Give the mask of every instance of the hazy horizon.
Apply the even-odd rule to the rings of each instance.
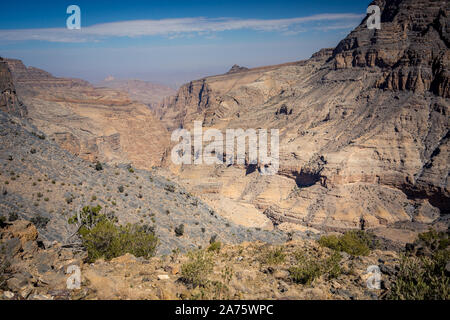
[[[306,59],[322,48],[333,47],[355,27],[359,24],[364,16],[368,1],[351,1],[344,3],[331,0],[318,4],[301,1],[281,1],[277,3],[265,1],[217,1],[212,3],[199,0],[187,4],[181,1],[160,2],[150,1],[135,1],[125,3],[116,1],[101,1],[97,2],[79,1],[75,3],[56,1],[47,1],[38,4],[30,1],[13,4],[15,9],[0,13],[0,56],[22,60],[25,65],[43,69],[59,77],[81,78],[95,84],[110,75],[118,79],[139,79],[176,87],[191,80],[226,72],[235,64],[251,68]],[[66,19],[71,15],[66,13],[66,8],[71,4],[77,4],[81,9],[81,30],[66,30]]]

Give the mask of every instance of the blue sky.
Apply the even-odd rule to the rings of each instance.
[[[96,82],[110,75],[120,78],[136,78],[174,85],[178,85],[195,78],[225,72],[234,64],[252,67],[305,59],[321,48],[334,46],[354,28],[364,17],[369,1],[354,1],[265,1],[205,0],[189,1],[110,1],[20,1],[4,3],[0,15],[0,56],[22,59],[25,64],[45,69],[57,76],[77,77]],[[81,30],[66,30],[67,6],[75,4],[81,8]]]

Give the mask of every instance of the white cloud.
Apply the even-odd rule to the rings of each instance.
[[[0,41],[16,41],[37,40],[53,42],[83,42],[96,41],[111,37],[125,37],[160,36],[167,36],[171,38],[191,34],[197,34],[202,35],[225,31],[246,29],[267,32],[280,32],[286,35],[296,34],[301,31],[306,31],[307,29],[304,25],[311,22],[330,22],[328,29],[336,29],[345,28],[349,25],[347,23],[344,28],[343,21],[359,21],[366,15],[347,13],[342,14],[321,14],[304,17],[291,18],[287,19],[248,19],[226,18],[202,18],[204,17],[152,20],[135,20],[98,24],[86,27],[82,26],[81,30],[69,30],[65,28],[16,29],[0,30]]]

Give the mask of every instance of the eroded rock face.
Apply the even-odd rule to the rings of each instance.
[[[153,115],[148,106],[131,100],[126,93],[112,89],[104,88],[95,88],[85,81],[76,79],[56,78],[44,71],[33,67],[26,68],[20,60],[12,60],[8,59],[7,62],[14,77],[14,81],[19,95],[29,110],[28,119],[51,139],[55,140],[66,150],[86,160],[114,163],[131,163],[136,167],[148,169],[155,165],[159,165],[164,154],[168,141],[168,134],[166,130]]]
[[[154,83],[146,81],[138,80],[124,80],[116,79],[113,77],[109,77],[95,85],[101,87],[106,87],[123,91],[128,93],[131,99],[147,104],[152,110],[157,107],[159,103],[161,103],[164,98],[174,95],[177,91],[173,89],[164,85]]]
[[[448,3],[440,1],[405,1],[377,2],[382,9],[382,29],[378,31],[365,29],[365,20],[333,50],[325,49],[314,55],[307,61],[278,66],[254,69],[194,81],[182,87],[174,98],[161,107],[161,118],[170,130],[180,126],[190,129],[194,120],[203,121],[204,129],[246,128],[278,128],[280,132],[280,169],[276,176],[260,176],[257,169],[246,166],[226,166],[186,165],[174,171],[181,181],[224,215],[240,219],[240,210],[235,210],[236,206],[251,207],[256,216],[264,212],[276,224],[295,223],[318,228],[358,228],[361,215],[365,218],[367,227],[381,229],[401,223],[415,221],[429,224],[450,211],[450,197],[448,171],[449,107],[448,90],[444,76],[448,66],[448,50],[446,14]]]
[[[409,90],[419,93],[430,91],[445,98],[450,98],[449,75],[450,69],[450,52],[448,48],[450,43],[450,18],[448,14],[450,10],[450,4],[446,1],[416,1],[412,0],[394,1],[379,0],[372,3],[379,6],[382,10],[380,30],[367,28],[366,19],[340,43],[334,50],[332,62],[336,69],[362,67],[379,68],[382,72],[382,76],[377,80],[376,87],[395,91],[404,90]]]
[[[0,110],[18,116],[25,116],[27,112],[25,107],[19,100],[17,96],[14,84],[11,73],[5,60],[0,57]]]

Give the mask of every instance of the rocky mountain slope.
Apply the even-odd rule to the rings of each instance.
[[[167,254],[176,249],[185,250],[208,244],[211,237],[215,235],[224,242],[234,243],[244,241],[260,240],[277,243],[287,238],[280,232],[270,232],[254,229],[250,230],[227,221],[198,199],[177,185],[161,177],[154,173],[124,165],[112,166],[104,164],[102,170],[97,170],[94,165],[63,150],[35,127],[18,118],[12,118],[4,112],[0,112],[0,191],[0,212],[3,217],[15,216],[22,219],[35,221],[43,240],[50,242],[56,240],[64,244],[71,244],[74,239],[70,237],[76,230],[75,226],[69,224],[68,220],[85,206],[101,205],[104,214],[109,213],[117,217],[120,223],[138,223],[153,226],[160,241],[158,248],[158,254]],[[184,224],[184,233],[180,236],[174,229]]]
[[[169,130],[179,127],[191,128],[194,120],[203,121],[204,128],[244,128],[278,128],[280,132],[280,170],[276,176],[260,176],[257,167],[216,165],[212,166],[186,165],[174,168],[168,159],[168,163],[180,182],[224,215],[239,223],[252,218],[259,226],[271,223],[284,230],[309,228],[328,230],[358,227],[362,216],[367,227],[397,241],[407,235],[407,231],[439,221],[449,213],[450,205],[449,174],[449,100],[448,92],[449,48],[449,4],[445,1],[400,1],[374,1],[382,9],[381,30],[367,29],[365,20],[334,49],[325,49],[313,55],[309,60],[278,66],[238,71],[191,82],[181,87],[176,96],[165,101],[160,107],[159,116]]]
[[[397,252],[376,250],[365,256],[351,256],[344,253],[338,260],[330,249],[321,247],[314,241],[292,241],[280,246],[272,246],[259,242],[247,242],[237,245],[227,245],[217,250],[206,252],[205,258],[212,267],[209,271],[197,269],[208,282],[205,286],[194,288],[183,279],[185,265],[190,263],[189,257],[175,252],[165,256],[148,259],[137,258],[129,254],[115,258],[110,261],[98,260],[94,263],[84,263],[86,256],[84,252],[77,252],[56,242],[44,247],[39,242],[38,232],[33,224],[24,220],[17,220],[0,229],[0,247],[5,248],[4,257],[11,263],[6,272],[0,272],[0,299],[22,300],[101,299],[150,299],[154,300],[231,299],[316,299],[334,299],[340,300],[359,299],[370,300],[383,298],[388,293],[397,272],[399,257]],[[297,283],[291,279],[291,268],[301,254],[311,255],[316,263],[323,261],[333,261],[334,270],[332,276],[324,274],[309,283]],[[369,289],[366,283],[371,274],[367,272],[367,265],[380,265],[382,286],[380,289]],[[66,287],[71,272],[67,272],[69,266],[80,267],[81,285],[79,289],[72,290]],[[279,249],[282,254],[275,259],[267,258]]]
[[[51,139],[56,141],[61,147],[82,158],[91,161],[99,161],[113,163],[129,163],[147,169],[160,164],[168,139],[167,131],[154,117],[147,105],[131,100],[126,93],[108,88],[95,88],[85,81],[76,79],[57,78],[42,70],[31,67],[25,67],[20,60],[6,59],[8,66],[12,73],[18,96],[27,107],[28,113],[27,118]]]
[[[164,85],[159,84],[141,80],[128,80],[116,79],[113,77],[109,77],[96,84],[97,87],[105,87],[119,90],[123,91],[127,93],[131,99],[147,104],[152,110],[159,105],[165,97],[171,96],[175,94],[176,90]]]

